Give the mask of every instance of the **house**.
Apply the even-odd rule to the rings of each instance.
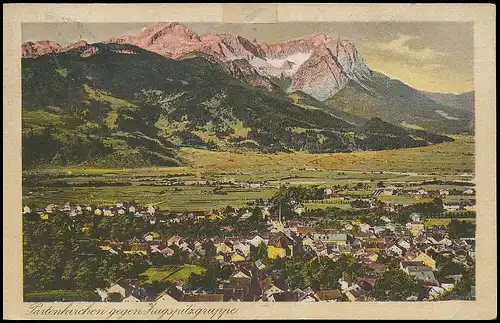
[[[297,302],[304,303],[308,303],[320,301],[313,295],[305,295],[305,296],[298,300],[296,300],[296,296],[295,295],[295,299]]]
[[[285,291],[279,288],[273,284],[270,286],[262,292],[263,299],[268,300],[271,295],[281,293]]]
[[[405,251],[410,249],[411,247],[411,246],[408,240],[404,239],[400,239],[397,241],[397,245],[405,250]]]
[[[225,253],[220,252],[215,255],[215,259],[221,261],[225,261],[226,259]]]
[[[389,196],[394,194],[394,190],[397,188],[390,186],[391,187],[387,186],[389,187],[378,188],[375,190],[380,192],[379,195],[385,195]]]
[[[212,257],[216,256],[217,252],[216,253],[216,248],[214,242],[210,239],[206,239],[208,240],[203,241],[200,246],[199,249],[204,251],[206,257]]]
[[[102,210],[98,208],[96,210],[95,208],[94,215],[99,216],[103,215],[102,214]]]
[[[266,267],[266,265],[260,260],[262,259],[258,259],[254,264],[255,264],[256,268],[260,270],[264,270]]]
[[[315,295],[319,301],[324,302],[335,302],[342,301],[343,297],[341,291],[337,289],[332,289],[334,290],[321,290],[315,293]]]
[[[233,249],[234,251],[238,251],[245,257],[247,257],[250,253],[250,245],[244,244],[246,243],[236,242],[237,243],[233,244]]]
[[[147,241],[151,241],[156,240],[160,238],[160,235],[156,232],[150,232],[146,234],[143,237],[144,240]]]
[[[307,234],[302,240],[302,245],[305,247],[309,246],[310,247],[314,247],[314,244],[315,242],[311,235]]]
[[[157,296],[155,302],[158,303],[175,303],[181,301],[182,301],[184,294],[181,290],[177,288],[172,286],[161,293]]]
[[[57,207],[58,206],[54,204],[50,204],[46,206],[45,211],[48,213],[52,213],[56,211]]]
[[[262,215],[263,219],[268,219],[271,215],[270,211],[269,210],[269,206],[268,208],[267,206],[263,208],[262,211]]]
[[[258,234],[251,239],[247,240],[247,242],[251,245],[255,247],[257,247],[262,243],[266,243],[266,241],[263,237]]]
[[[382,208],[386,211],[391,212],[395,212],[396,209],[395,209],[394,205],[387,205],[389,206],[385,206]]]
[[[122,302],[131,303],[136,303],[141,301],[136,297],[132,295],[129,295],[129,296],[123,299]]]
[[[123,247],[122,251],[123,250],[125,254],[141,254],[146,255],[147,253],[150,249],[149,245],[145,243],[134,243],[130,245],[129,244],[128,248]]]
[[[96,290],[97,294],[101,297],[101,301],[104,302],[105,302],[108,296],[107,292],[104,290],[100,288],[97,288]]]
[[[424,224],[425,223],[421,222],[412,221],[410,224],[410,231],[413,236],[416,236],[421,233],[424,229]]]
[[[475,205],[465,205],[464,208],[464,210],[471,211],[475,211],[476,208]]]
[[[31,212],[31,210],[28,206],[24,206],[23,210],[23,214],[26,214]]]
[[[365,292],[370,293],[372,292],[376,282],[376,279],[372,278],[359,278],[357,281],[357,285],[361,287]]]
[[[355,284],[343,291],[344,294],[350,302],[365,301],[366,299],[365,295],[365,291],[357,284]]]
[[[118,214],[119,215],[124,215],[125,214],[125,210],[121,208],[120,209],[119,208],[117,212]]]
[[[376,262],[378,258],[378,254],[373,252],[371,252],[367,254],[366,253],[365,258],[369,260],[369,261]]]
[[[151,215],[154,215],[155,211],[155,208],[152,206],[147,206],[146,208],[146,212]]]
[[[297,227],[296,232],[297,234],[302,235],[312,234],[316,232],[318,230],[312,227]]]
[[[246,259],[245,255],[240,251],[239,250],[235,252],[234,253],[231,257],[231,260],[233,263],[245,261]]]
[[[421,218],[421,215],[418,213],[412,213],[410,216],[411,220],[415,222],[420,222]]]
[[[224,294],[206,293],[186,293],[183,298],[183,302],[223,302]]]
[[[112,284],[106,291],[107,294],[116,293],[120,294],[123,298],[126,298],[128,296],[127,289],[123,286],[119,284],[115,283],[116,284]]]
[[[134,213],[135,215],[136,209],[134,206],[130,206],[128,209],[129,214],[130,213]]]
[[[391,221],[387,216],[384,216],[380,217],[380,220],[384,221],[386,223],[390,223]]]
[[[174,250],[168,247],[166,242],[162,242],[158,244],[150,244],[151,252],[154,253],[160,253],[164,255],[165,256],[170,256],[174,254],[175,252]]]
[[[40,213],[40,219],[44,220],[48,220],[49,218],[49,213],[47,212],[44,212]]]
[[[391,254],[397,255],[398,256],[402,256],[403,252],[402,248],[398,247],[396,244],[392,244],[386,249],[386,253]]]
[[[440,196],[445,196],[449,195],[450,191],[449,193],[449,190],[441,189],[439,191]]]
[[[242,214],[240,218],[243,220],[245,220],[251,217],[253,214],[252,212],[246,211],[246,212]]]
[[[233,250],[233,243],[228,240],[223,240],[223,241],[215,243],[214,243],[216,250],[216,254],[223,253],[221,254],[226,254],[232,252]]]
[[[168,246],[175,245],[179,246],[181,244],[182,240],[181,236],[175,235],[173,236],[167,240],[167,244]]]
[[[408,274],[414,277],[418,280],[423,281],[435,281],[435,277],[432,268],[427,266],[422,262],[420,261],[409,261],[411,262],[402,261],[400,264],[400,268]]]
[[[359,229],[361,232],[365,232],[366,233],[370,230],[371,226],[369,224],[363,223],[359,225]]]
[[[366,266],[374,271],[375,273],[380,274],[384,273],[387,270],[386,265],[385,265],[381,263],[374,262],[370,262],[366,264]]]
[[[114,215],[112,210],[108,209],[104,209],[103,212],[103,216],[112,216]]]
[[[462,193],[464,195],[475,195],[475,189],[473,188],[469,188],[465,189]]]
[[[442,288],[448,291],[452,290],[455,286],[456,284],[455,279],[451,278],[442,278],[444,279],[439,279],[439,283]]]
[[[460,210],[460,203],[453,203],[447,202],[449,203],[443,203],[443,206],[444,210],[449,211],[453,211]]]
[[[436,270],[436,262],[432,257],[418,249],[412,249],[405,254],[405,258],[407,261],[416,262],[420,261],[424,263],[427,266],[433,269],[434,270]]]
[[[292,257],[293,253],[293,240],[288,237],[288,236],[281,232],[278,232],[271,236],[268,242],[267,248],[268,254],[268,258],[273,259],[279,258]]]
[[[343,233],[323,233],[325,234],[318,233],[314,233],[312,238],[316,241],[320,241],[326,243],[334,243],[340,245],[346,245],[347,243],[347,234]]]
[[[439,286],[432,285],[430,286],[426,286],[426,290],[428,295],[427,299],[430,300],[437,299],[442,294],[447,291],[445,289]]]
[[[421,188],[417,190],[416,195],[419,196],[423,196],[428,194],[428,193],[425,189]]]
[[[286,291],[284,292],[274,293],[272,294],[267,298],[269,302],[294,302],[295,300],[294,294],[291,292]]]
[[[305,213],[305,211],[304,207],[300,204],[298,204],[293,207],[293,212],[294,212],[299,215],[301,215],[304,211]]]
[[[232,275],[231,275],[230,279],[246,279],[250,280],[252,275],[251,274],[251,273],[245,270],[238,270]]]

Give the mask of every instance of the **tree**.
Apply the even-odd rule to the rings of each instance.
[[[267,247],[265,243],[263,242],[256,247],[252,246],[250,248],[251,254],[250,254],[252,261],[256,261],[260,259],[261,261],[266,262],[268,259]]]
[[[383,182],[381,181],[379,181],[376,185],[377,188],[384,188],[385,186]]]
[[[450,236],[450,238],[454,239],[459,238],[470,238],[475,236],[475,226],[473,223],[466,221],[462,221],[454,219],[452,219],[448,225],[448,229]]]
[[[467,271],[465,267],[462,265],[453,261],[454,260],[450,257],[440,256],[442,255],[438,254],[437,261],[437,268],[438,270],[436,276],[438,278],[444,278],[448,276],[453,275],[463,274]]]
[[[372,296],[378,301],[405,301],[409,297],[417,294],[417,282],[409,275],[408,275],[403,271],[399,269],[390,269],[382,274],[382,276],[377,280],[373,290]]]
[[[123,300],[123,296],[119,293],[115,292],[113,293],[109,293],[107,298],[108,302],[121,302]]]

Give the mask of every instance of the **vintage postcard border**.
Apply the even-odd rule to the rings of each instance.
[[[372,4],[271,4],[267,5],[181,4],[152,4],[98,5],[17,4],[4,6],[4,138],[4,318],[14,319],[23,318],[67,318],[78,319],[91,318],[98,319],[103,317],[88,315],[28,315],[30,304],[22,303],[22,282],[21,219],[19,212],[21,193],[20,86],[20,35],[22,22],[115,22],[180,21],[247,22],[251,23],[297,21],[474,21],[476,113],[476,170],[478,215],[477,226],[477,301],[458,301],[423,303],[348,303],[284,304],[247,303],[210,305],[198,304],[198,308],[217,308],[238,309],[233,313],[228,313],[220,318],[296,318],[379,319],[384,318],[399,319],[491,319],[496,317],[496,200],[495,196],[496,160],[495,142],[496,138],[495,14],[494,5],[424,5],[396,4],[392,5]],[[119,309],[143,307],[148,308],[147,304],[109,304],[99,304],[99,308]],[[140,316],[124,311],[120,318],[156,318],[153,316]],[[64,308],[63,304],[54,304],[53,308]],[[80,304],[79,309],[88,307]]]

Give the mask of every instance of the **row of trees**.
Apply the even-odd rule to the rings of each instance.
[[[47,221],[25,218],[23,222],[23,251],[24,291],[31,291],[73,289],[89,290],[98,287],[102,287],[121,277],[135,277],[147,267],[147,259],[136,255],[113,255],[98,248],[97,240],[87,238],[81,230],[77,230],[72,218],[56,216]]]

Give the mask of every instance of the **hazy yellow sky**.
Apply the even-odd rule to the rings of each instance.
[[[315,23],[244,24],[200,23],[183,23],[200,35],[211,33],[232,33],[263,42],[273,43],[285,41],[316,33],[325,33],[331,36],[345,38],[354,43],[370,68],[402,81],[407,84],[419,89],[437,92],[464,92],[473,90],[473,23],[455,22],[332,22],[326,23]],[[64,45],[83,39],[90,43],[102,41],[111,37],[138,31],[151,23],[25,23],[22,28],[22,41],[52,40]]]

